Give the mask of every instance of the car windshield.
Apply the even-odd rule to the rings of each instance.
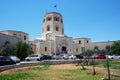
[[[38,57],[38,55],[31,55],[28,57]]]
[[[20,59],[15,56],[10,56],[10,58],[14,60],[17,60]]]

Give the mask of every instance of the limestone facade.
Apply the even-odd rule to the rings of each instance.
[[[13,45],[17,43],[18,42],[18,38],[16,38],[13,36],[8,35],[0,33],[0,46],[4,45],[8,43],[11,45]]]
[[[91,39],[89,38],[77,38],[73,39],[73,38],[68,36],[64,34],[64,26],[62,16],[60,13],[54,12],[49,12],[45,14],[43,21],[42,30],[42,34],[40,38],[37,38],[33,41],[29,41],[29,34],[25,33],[26,32],[18,31],[10,30],[0,31],[0,45],[4,44],[6,42],[11,42],[9,43],[14,44],[18,42],[19,41],[25,42],[29,44],[31,47],[31,51],[32,49],[33,53],[44,54],[50,55],[54,53],[59,54],[65,53],[70,54],[78,54],[82,53],[87,50],[89,49],[90,50],[104,50],[108,47],[112,45],[114,41],[98,42],[91,42]]]
[[[49,12],[45,14],[43,21],[42,30],[42,34],[40,38],[36,38],[35,40],[36,48],[36,53],[41,54],[50,54],[54,53],[59,54],[65,53],[70,54],[77,54],[82,53],[87,50],[90,49],[88,50],[92,50],[96,49],[96,47],[100,50],[107,48],[105,47],[109,45],[109,46],[112,45],[113,42],[109,42],[108,44],[108,42],[92,43],[90,38],[77,38],[73,39],[72,37],[69,37],[64,34],[64,26],[62,16],[60,13],[54,12]]]
[[[12,36],[16,38],[20,41],[27,43],[28,43],[29,39],[29,35],[27,33],[20,31],[8,30],[3,30],[5,31],[0,31],[0,33],[5,34],[9,36]]]

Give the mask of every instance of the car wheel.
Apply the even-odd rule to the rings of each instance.
[[[40,59],[37,59],[37,61],[40,61]]]
[[[26,61],[30,61],[28,58]]]

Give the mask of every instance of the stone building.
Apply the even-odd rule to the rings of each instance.
[[[114,42],[111,42],[107,43],[109,42],[102,43],[104,42],[96,43],[92,43],[90,38],[77,38],[73,39],[73,38],[68,36],[64,34],[64,26],[62,16],[60,13],[54,12],[49,12],[45,14],[43,21],[42,30],[42,34],[40,38],[36,38],[34,42],[35,42],[36,46],[36,53],[43,54],[50,54],[54,53],[59,54],[65,53],[70,54],[77,54],[82,53],[87,50],[90,49],[88,50],[93,50],[97,47],[100,50],[105,49],[105,47],[112,44]]]
[[[29,44],[31,49],[32,53],[36,53],[36,46],[34,42],[35,41],[29,41],[29,34],[21,31],[9,30],[3,30],[5,31],[0,31],[0,46],[4,45],[7,41],[10,45],[14,45],[19,41],[21,41],[26,43]]]
[[[23,42],[28,43],[29,39],[29,35],[26,33],[21,31],[9,30],[3,30],[5,31],[0,31],[0,33],[10,36],[17,38],[18,40]]]
[[[18,42],[18,38],[17,38],[13,36],[8,35],[0,33],[0,46],[4,45],[8,43],[11,45],[13,45],[17,43]]]
[[[34,41],[29,41],[29,45],[31,50],[33,54],[36,54],[36,46]]]
[[[45,54],[49,55],[54,53],[59,54],[67,53],[68,54],[79,54],[85,52],[87,50],[106,50],[106,48],[111,46],[113,43],[113,41],[99,42],[91,42],[91,39],[89,38],[77,38],[73,39],[73,38],[68,36],[64,34],[64,28],[63,19],[61,14],[56,12],[49,12],[45,14],[43,21],[42,30],[42,34],[40,38],[37,38],[33,41],[29,41],[29,34],[25,33],[26,32],[18,31],[10,30],[0,31],[0,45],[5,44],[3,43],[10,42],[12,44],[14,44],[18,42],[19,41],[25,42],[26,43],[30,45],[31,46],[31,50],[34,52],[32,53]]]

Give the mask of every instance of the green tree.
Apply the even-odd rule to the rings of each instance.
[[[115,41],[111,47],[112,53],[112,54],[116,54],[120,55],[120,41]]]
[[[3,50],[1,46],[0,47],[0,55],[2,55]]]
[[[14,55],[14,49],[13,45],[10,45],[9,41],[7,41],[1,46],[0,47],[0,55],[9,56],[10,55]]]
[[[16,57],[17,56],[22,60],[24,60],[26,56],[27,57],[30,53],[31,54],[30,48],[28,44],[22,42],[18,42],[15,46],[15,51],[14,52],[16,53]]]
[[[105,54],[105,50],[98,50],[98,54]]]
[[[92,56],[94,53],[94,51],[90,50],[85,51],[85,54],[83,55],[88,56]]]

